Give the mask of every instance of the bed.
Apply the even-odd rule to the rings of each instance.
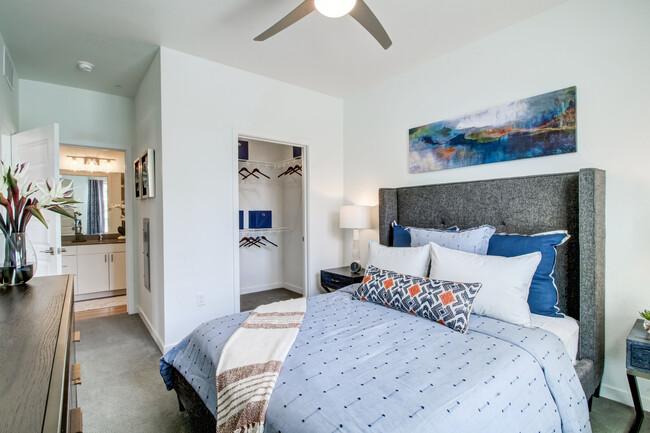
[[[478,315],[471,315],[469,332],[463,335],[435,323],[378,305],[349,299],[354,288],[308,298],[308,313],[284,365],[268,406],[266,431],[298,432],[371,431],[474,431],[539,430],[590,431],[588,414],[578,409],[598,394],[604,363],[604,244],[605,172],[595,169],[584,169],[579,172],[449,184],[383,189],[379,191],[379,231],[381,244],[391,245],[391,222],[420,227],[445,228],[453,224],[466,228],[488,223],[501,231],[526,234],[565,229],[573,236],[559,251],[556,266],[559,300],[562,311],[580,321],[579,342],[576,366],[564,358],[566,351],[561,341],[544,330],[523,328]],[[204,323],[161,359],[161,371],[168,387],[176,390],[181,409],[187,410],[194,432],[215,432],[216,403],[213,378],[221,347],[249,313],[241,313]]]

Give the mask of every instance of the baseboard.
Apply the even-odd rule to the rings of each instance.
[[[145,326],[148,330],[154,341],[163,354],[166,353],[165,347],[162,340],[158,334],[155,330],[147,316],[139,306],[138,308],[138,313],[143,322]]]
[[[633,407],[633,403],[631,395],[629,388],[621,389],[613,387],[609,385],[601,385],[601,390],[600,394],[601,396]],[[645,396],[641,396],[642,404],[644,408],[650,407],[650,398]]]
[[[126,289],[119,289],[119,290],[100,292],[84,294],[75,294],[74,299],[75,297],[75,302],[102,298],[118,296],[126,295]]]
[[[301,287],[291,284],[285,282],[284,284],[284,288],[299,294],[304,295],[304,289]]]
[[[284,282],[273,282],[275,283],[266,284],[257,286],[245,287],[240,288],[240,294],[242,295],[254,293],[269,290],[280,288],[284,287]]]

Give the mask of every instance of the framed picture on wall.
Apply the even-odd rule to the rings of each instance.
[[[141,155],[140,160],[141,184],[141,194],[142,198],[151,198],[155,196],[154,160],[154,149],[149,149]]]
[[[140,158],[139,158],[134,161],[134,177],[135,191],[135,195],[136,199],[138,199],[142,198],[141,191],[141,165]]]

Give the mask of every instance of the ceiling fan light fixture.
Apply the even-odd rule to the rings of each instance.
[[[349,13],[353,9],[356,4],[356,0],[315,0],[315,6],[318,11],[326,17],[335,18],[341,17]]]

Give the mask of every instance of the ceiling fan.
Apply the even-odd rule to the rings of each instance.
[[[384,49],[388,49],[393,43],[384,28],[375,15],[365,2],[364,0],[305,0],[292,11],[279,21],[254,39],[256,41],[263,41],[278,33],[306,16],[315,10],[328,17],[335,18],[341,17],[348,14],[363,26],[381,45]]]

